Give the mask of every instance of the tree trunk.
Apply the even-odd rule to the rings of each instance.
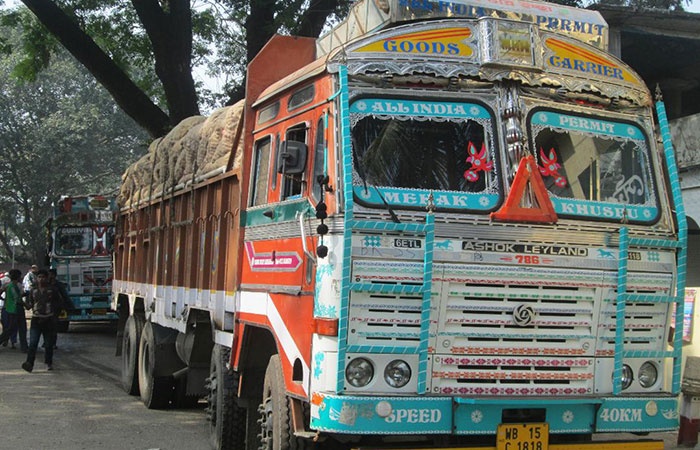
[[[320,34],[328,17],[331,15],[339,3],[339,0],[311,0],[309,7],[304,12],[297,28],[292,32],[296,35],[300,36],[317,38]]]
[[[196,91],[191,67],[192,49],[192,14],[189,0],[170,0],[163,2],[156,0],[132,0],[133,5],[148,35],[154,50],[156,73],[163,86],[170,114],[171,125],[175,125],[185,118],[199,114]]]
[[[79,26],[52,1],[48,0],[21,0],[33,12],[38,19],[61,43],[107,90],[112,96],[119,107],[143,128],[153,137],[163,136],[170,128],[170,122],[168,116],[140,89],[129,78]]]

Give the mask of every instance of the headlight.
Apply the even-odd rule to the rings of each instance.
[[[623,390],[628,388],[631,384],[633,380],[633,372],[630,366],[626,365],[623,365],[622,372],[622,377],[621,381]]]
[[[409,381],[411,377],[411,370],[409,364],[402,360],[394,360],[387,365],[384,371],[384,379],[388,385],[394,388],[400,388],[406,385]]]
[[[373,377],[374,373],[373,367],[370,361],[364,358],[355,358],[347,366],[345,372],[347,381],[353,386],[360,388],[369,384]]]
[[[647,361],[639,367],[638,375],[638,379],[641,386],[645,388],[649,388],[655,384],[658,378],[658,372],[656,366],[652,363]]]

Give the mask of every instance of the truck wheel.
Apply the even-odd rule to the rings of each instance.
[[[139,395],[138,365],[138,351],[144,320],[139,316],[130,316],[127,320],[125,326],[122,341],[122,348],[121,381],[123,389],[130,395]]]
[[[283,373],[279,355],[273,355],[270,359],[266,371],[264,380],[262,402],[259,408],[261,429],[261,450],[296,450],[304,448],[304,441],[296,439],[293,435],[289,403],[286,393]]]
[[[68,320],[59,320],[56,325],[56,331],[60,333],[64,333],[68,332],[70,323]]]
[[[143,327],[139,347],[138,370],[139,387],[141,399],[145,406],[149,409],[163,409],[168,407],[173,394],[174,382],[173,378],[169,376],[155,376],[156,352],[155,336],[150,322],[146,322]]]
[[[230,350],[219,345],[215,345],[212,352],[210,367],[210,375],[207,381],[208,394],[207,399],[207,418],[209,425],[210,442],[215,450],[245,450],[246,422],[246,410],[238,406],[236,402],[238,383],[238,376],[226,367],[230,354]]]

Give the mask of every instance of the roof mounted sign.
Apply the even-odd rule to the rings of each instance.
[[[317,40],[317,52],[319,57],[329,53],[334,49],[366,34],[398,24],[419,20],[463,18],[474,19],[487,17],[506,19],[531,23],[544,30],[570,36],[606,51],[608,43],[608,26],[598,11],[580,9],[539,1],[501,0],[447,0],[443,1],[423,0],[360,0],[352,9],[347,18],[322,37]]]

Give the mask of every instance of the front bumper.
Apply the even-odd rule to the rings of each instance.
[[[311,429],[323,432],[343,434],[382,435],[438,434],[471,435],[495,435],[499,424],[503,422],[509,411],[518,410],[539,411],[540,417],[549,424],[550,434],[587,434],[613,432],[643,433],[677,430],[679,421],[677,396],[611,398],[540,398],[536,399],[502,398],[403,397],[384,397],[350,396],[314,393],[311,403]]]

